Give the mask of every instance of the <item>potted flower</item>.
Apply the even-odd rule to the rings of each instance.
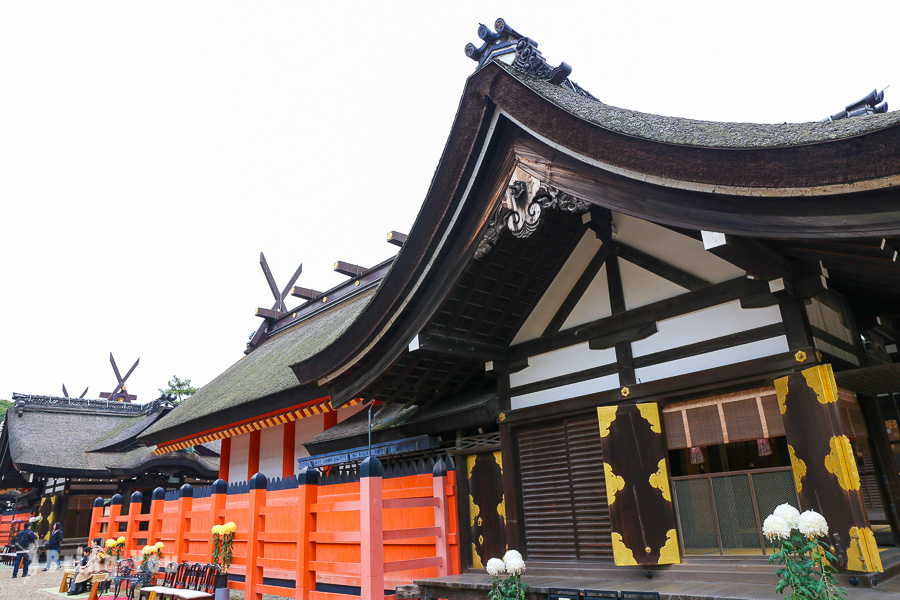
[[[486,570],[490,576],[491,590],[488,595],[489,600],[525,600],[525,591],[528,586],[521,582],[521,575],[525,569],[525,563],[520,553],[515,550],[510,550],[504,555],[503,559],[491,558],[486,565]],[[502,574],[508,574],[507,579],[502,579]]]
[[[775,551],[769,558],[770,564],[777,562],[784,567],[777,569],[776,574],[780,579],[775,588],[777,593],[782,594],[787,587],[791,588],[790,600],[799,600],[813,598],[836,600],[847,594],[842,588],[836,585],[834,578],[836,559],[826,546],[820,542],[820,538],[827,538],[828,526],[824,516],[810,509],[802,513],[789,504],[782,504],[764,520],[763,533],[773,544]]]
[[[42,519],[42,516],[35,516],[30,518],[28,522],[28,526],[32,531],[36,532],[38,528],[39,524]]]
[[[120,537],[116,539],[111,538],[106,540],[105,545],[106,551],[113,557],[112,568],[120,560],[126,544],[126,537]]]
[[[140,564],[141,571],[149,573],[156,573],[159,568],[159,564],[164,546],[163,542],[158,542],[152,546],[146,546],[142,549],[141,566]]]
[[[222,567],[216,589],[216,600],[224,599],[228,599],[227,578],[227,572],[232,562],[233,556],[233,543],[236,526],[235,522],[229,522],[222,525],[216,525],[212,527],[211,531],[213,538],[212,563]]]

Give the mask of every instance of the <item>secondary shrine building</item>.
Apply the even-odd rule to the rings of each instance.
[[[460,569],[477,570],[510,547],[522,551],[532,573],[560,574],[575,568],[642,577],[649,568],[662,578],[703,577],[730,555],[763,557],[772,551],[760,533],[762,520],[783,501],[825,514],[842,571],[874,574],[896,568],[900,498],[899,365],[900,317],[900,112],[824,122],[768,125],[706,122],[644,114],[606,105],[568,79],[569,66],[548,66],[532,43],[500,21],[467,51],[479,64],[463,89],[460,106],[432,184],[409,236],[390,235],[402,247],[394,259],[370,269],[348,269],[348,282],[324,293],[294,287],[304,302],[292,311],[276,300],[246,356],[141,435],[161,452],[223,438],[221,478],[233,483],[254,475],[287,476],[306,465],[330,473],[351,467],[371,450],[383,463],[450,456],[456,468]]]

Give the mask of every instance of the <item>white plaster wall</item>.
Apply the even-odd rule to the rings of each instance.
[[[612,315],[609,297],[609,291],[606,266],[604,265],[597,274],[572,312],[563,324],[561,329],[567,329]]]
[[[615,350],[611,348],[603,350],[591,350],[587,342],[529,358],[529,366],[521,371],[510,375],[510,386],[514,387],[548,379],[558,376],[576,372],[591,368],[616,362]]]
[[[539,337],[551,320],[593,257],[602,245],[593,231],[587,231],[581,239],[575,249],[533,310],[513,340],[512,345]]]
[[[236,482],[246,481],[249,462],[249,433],[232,437],[228,475],[229,479],[229,483]]]
[[[324,415],[321,414],[308,417],[295,421],[295,448],[294,446],[295,459],[297,459],[309,456],[309,453],[303,445],[304,442],[316,435],[324,431]]]
[[[640,267],[620,258],[619,263],[626,309],[632,309],[665,299],[685,294],[688,290]]]
[[[751,309],[742,309],[738,300],[657,322],[659,332],[632,344],[633,355],[637,357],[731,334],[781,322],[781,315],[777,306]]]
[[[716,283],[744,275],[744,272],[726,261],[704,250],[702,242],[641,219],[613,212],[613,221],[616,228],[616,240],[631,246],[705,280]]]
[[[267,428],[260,431],[259,471],[268,477],[282,477],[284,424]]]
[[[577,397],[589,394],[619,388],[618,374],[611,375],[529,394],[511,397],[511,406],[513,410]]]
[[[759,341],[730,348],[642,368],[634,370],[638,383],[643,383],[726,365],[732,364],[785,352],[789,350],[786,338],[781,336]]]

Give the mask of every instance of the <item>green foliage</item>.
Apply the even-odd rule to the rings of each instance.
[[[8,400],[0,399],[0,421],[3,420],[8,409],[12,408],[14,405],[14,403]]]
[[[769,557],[769,562],[784,565],[775,572],[781,579],[776,586],[776,592],[782,594],[786,588],[791,587],[790,600],[837,600],[847,593],[835,584],[834,579],[835,568],[831,565],[838,563],[835,556],[821,545],[818,539],[805,537],[797,529],[793,529],[789,538],[774,541],[775,553]]]
[[[492,576],[490,580],[491,585],[491,589],[488,595],[489,600],[525,600],[525,591],[529,586],[521,582],[521,574],[509,575],[504,581],[500,576]]]
[[[161,396],[169,396],[175,399],[175,403],[179,403],[185,398],[189,397],[197,392],[198,388],[191,386],[191,379],[186,379],[182,380],[175,375],[173,375],[172,379],[167,383],[168,387],[164,389],[162,388],[159,389]]]

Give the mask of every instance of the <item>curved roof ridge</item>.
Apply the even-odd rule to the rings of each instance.
[[[834,121],[815,121],[799,123],[765,123],[708,121],[684,117],[657,115],[614,106],[576,93],[564,87],[538,79],[496,59],[494,63],[509,73],[539,95],[577,117],[598,126],[624,135],[661,143],[682,146],[729,149],[772,148],[814,144],[854,137],[900,124],[900,111],[856,117]]]

